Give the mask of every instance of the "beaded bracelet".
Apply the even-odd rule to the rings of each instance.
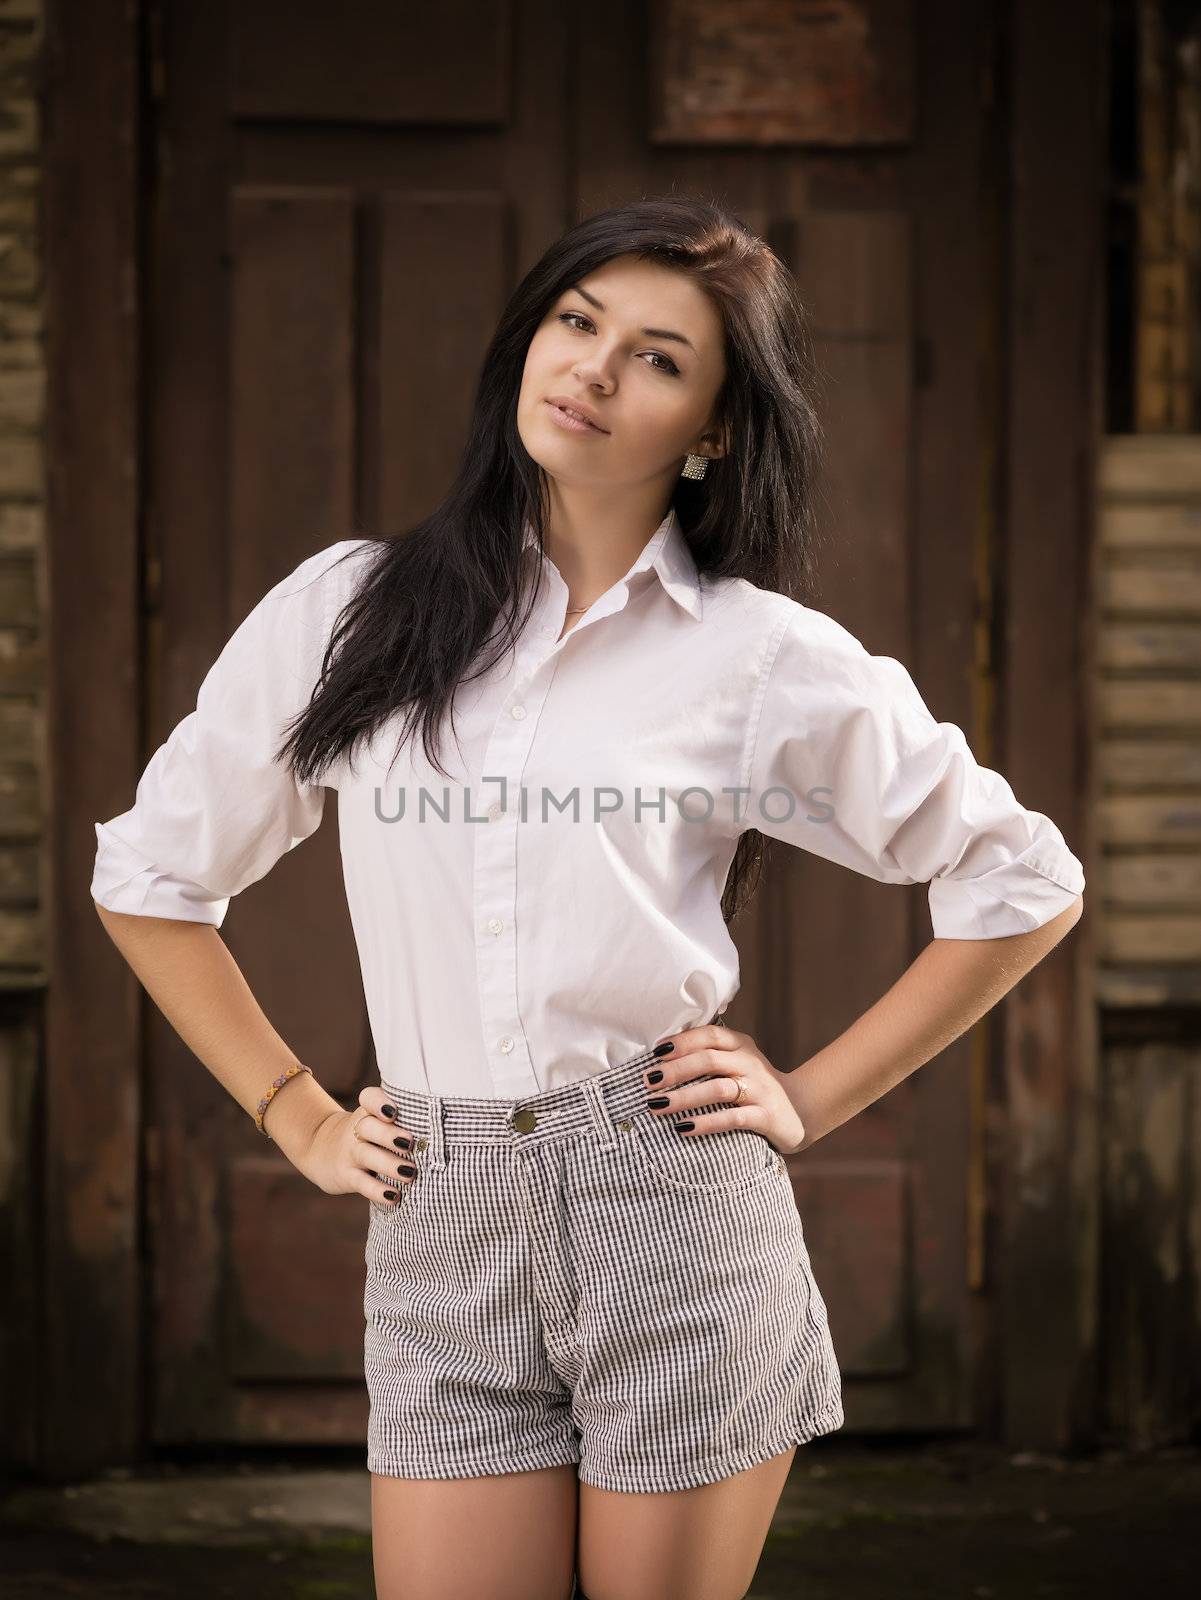
[[[301,1072],[312,1072],[312,1068],[302,1064],[292,1064],[274,1079],[267,1093],[259,1102],[254,1115],[255,1123],[259,1132],[269,1139],[273,1138],[264,1126],[264,1116],[266,1108],[278,1090],[292,1077]]]

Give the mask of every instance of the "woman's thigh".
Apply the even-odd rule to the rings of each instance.
[[[377,1600],[562,1600],[569,1600],[572,1590],[579,1488],[574,1464],[542,1469],[460,1479],[408,1479],[371,1474],[373,1553]]]
[[[620,1493],[580,1484],[578,1569],[580,1587],[586,1600],[741,1600],[751,1583],[797,1448],[793,1448],[745,1471],[710,1484],[669,1493]]]

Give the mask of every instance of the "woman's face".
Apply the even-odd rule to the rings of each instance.
[[[564,291],[548,310],[527,351],[517,413],[517,428],[528,453],[551,477],[564,485],[610,487],[678,476],[687,452],[720,454],[720,443],[710,431],[715,401],[725,376],[724,332],[719,314],[707,296],[685,274],[632,257],[620,257],[585,275],[578,286]],[[604,431],[568,429],[551,403],[554,398],[584,407]]]

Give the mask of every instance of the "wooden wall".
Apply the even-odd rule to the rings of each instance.
[[[887,359],[913,369],[916,460],[889,462],[889,494],[913,496],[936,537],[904,556],[903,579],[914,586],[918,677],[955,696],[950,715],[996,733],[995,759],[1021,792],[1037,791],[1092,867],[1094,842],[1105,849],[1072,950],[1034,973],[961,1054],[926,1076],[918,1111],[936,1106],[935,1076],[967,1067],[971,1193],[929,1191],[928,1204],[967,1206],[955,1266],[971,1292],[978,1360],[970,1418],[983,1432],[1038,1447],[1090,1439],[1102,1427],[1150,1438],[1192,1405],[1187,1354],[1197,1319],[1195,1056],[1144,1037],[1096,1048],[1093,991],[1108,1010],[1196,1003],[1189,982],[1186,846],[1165,873],[1163,844],[1173,816],[1118,770],[1142,745],[1169,744],[1187,779],[1197,717],[1186,619],[1121,610],[1167,552],[1195,546],[1193,512],[1125,507],[1096,540],[1095,495],[1112,493],[1110,458],[1095,472],[1101,252],[1096,98],[1102,43],[1095,7],[1000,0],[988,13],[1002,48],[982,65],[945,42],[969,14],[953,6],[919,6],[918,134],[936,128],[915,169],[914,259],[939,263],[913,280],[913,325],[888,322]],[[9,681],[3,705],[14,794],[43,783],[51,803],[8,853],[8,983],[18,1002],[0,1026],[0,1131],[11,1153],[0,1225],[7,1277],[24,1285],[4,1330],[0,1407],[17,1457],[51,1471],[135,1457],[145,1441],[140,1166],[144,1150],[136,993],[113,988],[86,892],[94,843],[52,799],[69,785],[95,795],[141,763],[142,606],[156,579],[143,563],[140,350],[147,310],[132,293],[143,236],[141,155],[162,96],[178,91],[154,73],[141,99],[141,32],[162,10],[101,2],[82,11],[59,3],[48,26],[45,69],[57,112],[47,153],[51,405],[47,421],[50,570],[43,596],[36,589],[42,494],[29,380],[12,380],[18,420],[0,460],[0,535],[18,555],[9,594],[7,662],[25,660],[21,617],[31,595],[56,633],[46,756],[36,745],[36,677]],[[826,151],[806,184],[765,155],[758,180],[766,213],[806,215],[816,197],[852,225],[892,227],[871,167],[846,176]],[[574,201],[597,205],[642,183],[645,151],[619,120]],[[1095,715],[1106,694],[1133,691],[1149,670],[1176,695],[1181,717],[1129,733]],[[580,118],[604,117],[610,83],[629,55],[575,41]],[[30,267],[11,252],[7,327],[33,365],[39,319]],[[40,156],[29,152],[34,120],[18,108],[5,204],[27,219]],[[967,313],[961,291],[978,242],[961,224],[978,202],[977,177],[986,185],[991,280]],[[106,1386],[84,1418],[51,1392],[87,1365],[99,1340],[109,1354]],[[945,399],[979,382],[985,450],[966,449]],[[522,259],[566,208],[557,168],[538,180],[554,207],[522,225]],[[211,111],[217,58],[192,65],[198,101],[173,108],[184,130]],[[987,150],[978,175],[955,146],[981,97]],[[681,155],[678,171],[723,181],[724,151]],[[512,181],[559,154],[533,127]],[[30,1025],[25,999],[50,977],[55,989],[45,1027]],[[918,1117],[929,1147],[960,1135],[959,1122]],[[264,133],[250,151],[272,182],[281,146]],[[185,165],[205,153],[185,141],[172,156],[189,181],[212,178]],[[36,1],[4,13],[36,40]],[[1139,811],[1143,836],[1121,843],[1111,829]],[[383,478],[364,487],[366,502],[383,505],[396,488]],[[945,511],[979,497],[980,517],[957,524]],[[1124,596],[1112,618],[1088,586]],[[671,138],[671,106],[655,108],[659,137]],[[620,7],[632,40],[643,38],[629,5]],[[1095,659],[1079,657],[1081,633],[1095,637]],[[967,586],[979,609],[948,605]],[[867,322],[840,331],[879,337]],[[88,1321],[61,1314],[86,1302]]]

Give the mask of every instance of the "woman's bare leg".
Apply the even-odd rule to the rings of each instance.
[[[715,1483],[671,1493],[618,1493],[579,1484],[579,1584],[587,1600],[742,1600],[752,1581],[796,1450],[796,1446],[766,1462]]]
[[[438,1480],[395,1478],[372,1474],[372,1535],[377,1600],[570,1600],[578,1514],[578,1483],[574,1464],[478,1478]]]

